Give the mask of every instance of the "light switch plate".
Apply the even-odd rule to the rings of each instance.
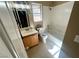
[[[74,39],[74,43],[75,42],[79,43],[79,35],[76,35]]]

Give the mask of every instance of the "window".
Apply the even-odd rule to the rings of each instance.
[[[42,21],[42,5],[37,3],[32,3],[32,9],[34,22],[38,22]]]

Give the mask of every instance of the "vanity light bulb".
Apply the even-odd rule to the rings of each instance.
[[[26,5],[26,9],[30,9],[30,6],[28,5]]]

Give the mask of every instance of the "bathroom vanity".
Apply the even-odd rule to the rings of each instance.
[[[39,44],[38,33],[34,28],[33,30],[33,28],[28,30],[24,28],[25,29],[21,29],[21,33],[23,38],[23,43],[26,49],[30,48],[38,44]]]

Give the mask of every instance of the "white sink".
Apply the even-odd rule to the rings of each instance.
[[[37,33],[39,33],[34,29],[25,30],[27,29],[21,29],[21,33],[23,37],[26,36],[31,35]]]

